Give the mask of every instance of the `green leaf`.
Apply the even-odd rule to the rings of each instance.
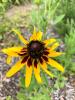
[[[8,2],[8,0],[2,0],[3,4],[4,3]]]
[[[27,100],[25,94],[20,92],[18,92],[17,97],[18,100]]]
[[[25,78],[21,76],[19,79],[20,79],[20,84],[22,88],[25,88]]]
[[[56,24],[60,22],[65,16],[64,13],[63,15],[57,16],[54,22],[54,24]]]
[[[41,0],[34,0],[34,3],[38,5],[41,4]]]
[[[42,70],[42,77],[44,82],[47,87],[48,85],[48,80],[44,72]]]
[[[4,39],[3,38],[3,37],[0,33],[0,40]]]
[[[20,3],[20,1],[19,0],[15,0],[15,3],[19,5]]]
[[[12,96],[8,96],[7,95],[6,100],[12,100],[11,97]]]
[[[0,14],[2,14],[5,10],[4,6],[1,2],[0,4]]]

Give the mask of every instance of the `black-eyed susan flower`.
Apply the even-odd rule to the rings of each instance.
[[[1,49],[3,50],[1,51],[8,55],[7,59],[7,63],[10,63],[12,57],[20,57],[21,59],[14,65],[12,67],[6,74],[6,77],[10,77],[12,76],[23,68],[24,64],[26,66],[25,81],[25,85],[27,88],[30,84],[31,79],[32,75],[32,71],[33,71],[36,79],[38,83],[42,83],[42,80],[40,74],[40,69],[44,70],[48,75],[52,77],[54,76],[47,68],[47,64],[48,64],[62,72],[64,71],[64,69],[59,63],[52,59],[54,57],[56,57],[62,54],[61,52],[56,52],[55,50],[59,45],[60,44],[56,41],[57,40],[53,38],[41,41],[42,37],[42,32],[36,32],[35,28],[33,34],[30,38],[29,43],[17,30],[13,29],[13,30],[19,37],[21,41],[25,44],[24,46],[14,47],[9,48],[5,49]]]

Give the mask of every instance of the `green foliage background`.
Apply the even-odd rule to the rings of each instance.
[[[50,36],[47,32],[48,29],[51,29],[56,31],[56,32],[59,36],[58,41],[59,39],[61,43],[62,41],[64,45],[64,50],[65,54],[63,56],[56,58],[56,59],[62,63],[65,68],[65,73],[61,74],[58,71],[50,69],[54,72],[54,73],[56,76],[56,81],[54,80],[52,80],[56,83],[51,86],[47,85],[49,84],[48,79],[45,78],[48,76],[44,76],[44,75],[42,72],[45,82],[42,86],[38,86],[38,84],[35,85],[35,80],[32,81],[32,84],[28,90],[24,88],[24,78],[20,77],[20,84],[21,88],[17,95],[18,100],[50,100],[51,98],[50,94],[53,93],[54,90],[57,89],[63,88],[66,83],[66,79],[69,73],[70,75],[75,75],[75,42],[74,44],[75,38],[75,0],[1,0],[0,3],[0,41],[4,39],[5,38],[4,36],[6,32],[11,30],[12,27],[19,28],[20,30],[21,26],[26,27],[27,29],[31,29],[27,31],[32,31],[33,27],[36,26],[38,31],[39,30],[40,30],[44,32],[44,38],[48,38],[45,36]],[[18,15],[16,15],[16,18],[12,18],[12,20],[11,20],[5,16],[5,13],[13,6],[17,6],[23,5],[30,4],[34,6],[32,10],[27,14],[22,17],[21,17]],[[14,99],[9,96],[7,96],[7,100],[12,100]]]

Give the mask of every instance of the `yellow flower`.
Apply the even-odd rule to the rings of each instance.
[[[21,41],[25,44],[24,46],[14,47],[9,48],[5,49],[2,49],[2,53],[3,52],[8,55],[7,59],[7,63],[11,63],[10,62],[13,56],[14,57],[20,57],[21,59],[14,65],[12,67],[6,74],[6,77],[10,77],[12,76],[23,68],[24,65],[26,65],[25,81],[25,85],[27,88],[30,84],[32,75],[32,71],[33,71],[36,79],[38,83],[42,83],[42,80],[40,76],[40,69],[44,70],[48,75],[52,77],[54,76],[47,68],[47,64],[48,64],[57,69],[60,71],[64,72],[64,68],[58,63],[54,60],[53,61],[52,57],[56,57],[62,54],[61,52],[56,52],[55,50],[59,45],[60,44],[56,41],[57,40],[53,38],[41,41],[43,33],[42,35],[42,32],[36,32],[35,28],[33,34],[30,38],[30,39],[29,43],[17,30],[13,29],[13,30],[19,37]]]

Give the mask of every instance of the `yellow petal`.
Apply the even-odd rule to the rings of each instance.
[[[41,40],[42,38],[43,33],[39,31],[40,32],[37,32],[36,36],[37,40]]]
[[[28,42],[21,34],[18,30],[14,29],[11,30],[16,33],[19,37],[21,41],[25,44],[28,44]]]
[[[35,40],[36,40],[36,33],[34,34],[30,37],[30,41]]]
[[[32,73],[32,66],[30,66],[30,67],[26,65],[26,73],[25,82],[25,86],[28,87],[29,87],[31,81]]]
[[[52,38],[50,39],[45,40],[42,42],[44,42],[46,46],[51,44],[57,41],[55,40],[57,39]]]
[[[20,51],[24,48],[22,47],[9,47],[11,48],[2,49],[1,51],[6,54],[13,57],[13,56],[18,57],[19,55],[17,54],[21,52]]]
[[[49,52],[48,56],[51,57],[55,57],[59,56],[63,54],[62,52],[50,51]]]
[[[10,57],[9,55],[7,58],[7,62],[6,60],[7,64],[10,64],[12,59],[11,55]]]
[[[48,64],[57,69],[60,71],[64,72],[64,67],[59,64],[59,63],[54,60],[53,61],[50,57],[48,60]]]
[[[34,27],[33,35],[30,37],[30,41],[35,40],[41,40],[42,36],[42,32],[38,31],[40,32],[36,32],[36,28]]]
[[[57,42],[55,43],[50,47],[49,48],[50,51],[55,50],[60,44]]]
[[[37,33],[36,32],[36,27],[34,26],[33,34]]]
[[[11,77],[12,76],[20,70],[24,65],[25,64],[20,62],[23,60],[18,61],[14,66],[13,64],[12,68],[6,73],[6,77]]]
[[[44,61],[41,65],[42,69],[51,77],[53,78],[54,76],[51,72],[47,70],[47,65]]]
[[[36,69],[36,67],[34,67],[34,74],[36,79],[38,83],[42,83],[41,77],[40,74],[40,67],[38,65]]]
[[[34,30],[32,36],[30,37],[30,41],[35,40],[36,40],[36,28],[34,26]]]

